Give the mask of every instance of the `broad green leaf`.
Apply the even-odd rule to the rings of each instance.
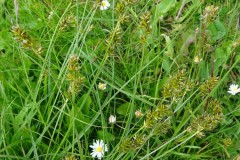
[[[165,52],[165,56],[166,55],[171,58],[173,58],[174,50],[173,43],[169,36],[168,36],[164,34],[161,35],[164,36],[164,37],[166,41],[167,52]]]
[[[123,104],[117,108],[117,112],[118,114],[126,116],[129,112],[130,106],[131,108],[131,103],[128,102]]]
[[[235,116],[240,116],[240,105],[233,113]]]
[[[226,52],[221,48],[216,48],[215,52],[214,53],[214,57],[215,61],[214,66],[214,72],[216,72],[216,75],[219,68],[220,67],[227,61],[228,57]]]
[[[77,103],[79,107],[82,105],[83,105],[82,111],[83,113],[88,115],[90,112],[90,106],[92,102],[92,101],[91,97],[87,94],[84,94],[79,100]],[[85,104],[82,104],[83,103]]]
[[[15,118],[14,123],[13,121],[14,127],[14,129],[18,129],[18,127],[19,127],[24,123],[24,119],[27,115],[28,112],[31,107],[29,106],[24,106],[20,112],[19,112]]]
[[[208,79],[210,76],[210,70],[211,68],[210,63],[205,62],[207,61],[201,61],[203,62],[199,63],[200,72],[201,80],[203,80],[203,81]]]
[[[115,136],[112,134],[106,131],[98,131],[97,134],[98,134],[98,138],[103,140],[106,141],[110,142],[111,141],[115,140]]]
[[[157,21],[159,20],[159,17],[166,13],[173,7],[176,5],[176,1],[174,0],[162,0],[160,3],[155,6],[154,20],[153,21],[154,24],[158,22]]]
[[[216,41],[221,39],[226,35],[227,31],[223,23],[218,20],[215,20],[215,21],[209,24],[207,28],[208,30],[208,34],[210,43],[215,43]]]
[[[75,124],[75,128],[79,131],[81,131],[86,125],[90,123],[91,120],[80,111],[79,112],[79,107],[75,106],[70,110],[69,115],[71,116],[67,116],[66,120],[67,120],[68,125],[72,125],[70,124],[73,123]],[[89,131],[86,132],[89,133]]]
[[[216,60],[219,59],[223,59],[227,60],[227,58],[228,58],[226,53],[223,49],[223,48],[218,47],[218,49],[217,47],[214,53],[214,57]]]
[[[81,111],[80,113],[79,111],[78,116],[76,116],[77,120],[75,120],[75,125],[77,130],[81,131],[86,125],[90,123],[91,120],[89,120],[91,119],[85,116],[84,115]]]
[[[164,56],[163,59],[162,64],[162,68],[166,71],[164,72],[169,73],[171,69],[171,63],[172,65],[170,58],[166,56]]]
[[[169,11],[171,7],[175,6],[176,5],[176,1],[174,0],[163,0],[158,4],[156,5],[156,9],[155,13],[158,17],[159,16]]]

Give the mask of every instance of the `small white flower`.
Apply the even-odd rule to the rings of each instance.
[[[197,63],[201,62],[202,60],[203,59],[198,56],[195,56],[194,58],[194,62]]]
[[[106,83],[100,83],[99,82],[98,87],[100,90],[105,90],[106,88]]]
[[[107,10],[110,6],[110,2],[109,4],[108,0],[102,0],[100,6],[100,10]]]
[[[51,11],[48,16],[48,20],[52,19],[54,13],[52,12],[54,11]]]
[[[27,40],[23,39],[22,42],[23,44],[27,44],[29,42]]]
[[[96,140],[96,142],[92,143],[94,144],[89,146],[93,149],[91,155],[93,158],[96,157],[100,160],[102,160],[100,159],[104,156],[104,152],[107,152],[108,150],[107,145],[102,141],[104,140]]]
[[[142,114],[141,110],[137,110],[136,112],[135,110],[135,115],[138,119],[139,118],[143,116],[143,112]]]
[[[109,119],[109,123],[110,123],[114,124],[116,121],[116,116],[110,115]]]
[[[239,86],[235,84],[231,84],[229,88],[228,94],[229,93],[233,95],[235,95],[240,92],[240,88],[237,87]]]
[[[159,20],[162,20],[160,21],[164,20],[164,16],[162,14],[159,18]]]

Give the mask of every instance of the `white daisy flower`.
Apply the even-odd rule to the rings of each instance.
[[[100,83],[99,82],[98,87],[100,90],[105,90],[106,88],[106,83]]]
[[[91,155],[94,159],[96,157],[100,160],[102,160],[100,159],[104,156],[104,152],[107,152],[108,150],[107,145],[102,141],[104,140],[96,140],[96,142],[92,143],[94,144],[89,146],[93,149],[93,150],[91,154]]]
[[[231,84],[229,88],[228,94],[229,93],[233,95],[235,95],[240,92],[240,88],[237,87],[239,86],[235,84]]]
[[[110,6],[110,2],[109,4],[108,0],[102,0],[100,6],[100,10],[107,10]]]
[[[114,124],[116,121],[116,116],[110,115],[109,119],[109,123],[110,123]]]

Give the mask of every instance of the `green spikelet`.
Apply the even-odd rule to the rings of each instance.
[[[76,17],[71,14],[70,15],[66,17],[61,21],[60,26],[60,30],[65,30],[67,28],[71,27],[75,27],[77,22]]]
[[[127,5],[132,5],[138,1],[136,0],[123,0],[123,2]]]
[[[210,131],[217,127],[219,120],[219,116],[217,116],[210,114],[204,114],[200,120],[205,131]]]
[[[215,100],[213,100],[209,103],[209,107],[208,108],[210,113],[216,115],[222,115],[222,107],[220,103],[216,98]]]
[[[208,94],[210,91],[211,93],[211,91],[216,85],[218,81],[218,78],[216,77],[212,77],[205,82],[204,83],[200,88],[201,94],[204,95]]]
[[[120,144],[119,151],[122,152],[136,151],[136,150],[141,148],[144,144],[146,140],[145,135],[136,135],[132,138],[128,138],[126,139]]]
[[[151,28],[152,28],[150,24],[151,17],[151,13],[148,11],[147,11],[139,18],[141,19],[140,24],[139,23],[140,28],[144,28],[147,34],[151,32]]]
[[[217,15],[218,9],[220,8],[213,6],[215,5],[209,5],[211,6],[206,6],[203,12],[203,16],[202,14],[203,18],[203,23],[206,24],[210,22],[215,19],[215,18]]]
[[[168,119],[160,123],[157,123],[154,129],[153,134],[161,136],[162,135],[166,134],[171,127],[171,123],[170,119]]]
[[[66,95],[70,95],[69,96],[73,94],[74,93],[78,93],[83,84],[85,80],[85,77],[80,73],[79,58],[77,55],[71,55],[69,59],[68,71],[67,75],[67,79],[69,82],[68,94]]]
[[[129,18],[129,16],[124,15],[126,14],[121,14],[118,19],[119,23],[122,24],[125,22],[127,22]]]
[[[167,117],[172,115],[173,113],[172,112],[167,105],[164,105],[162,104],[160,105],[156,108],[154,112],[156,112],[154,114],[154,118],[158,120],[166,119]]]
[[[19,42],[21,43],[21,44],[24,48],[28,48],[32,47],[33,44],[31,43],[30,38],[24,30],[23,30],[18,26],[13,26],[12,28],[12,32],[14,36],[14,39]]]
[[[171,92],[169,90],[171,89],[170,84],[171,83],[166,83],[164,86],[163,91],[162,89],[162,94],[164,98],[170,98],[171,96]]]
[[[121,40],[121,32],[122,34],[121,30],[121,26],[118,24],[110,33],[108,39],[106,41],[107,45],[113,49],[115,46],[120,44]]]
[[[224,146],[227,147],[229,147],[233,142],[234,141],[230,138],[224,138],[222,141]]]
[[[126,152],[132,150],[133,150],[131,146],[131,140],[128,138],[124,140],[123,141],[120,145],[119,150],[121,152]]]
[[[153,114],[151,113],[154,111],[151,111],[147,113],[146,118],[144,122],[144,127],[149,128],[151,128],[155,125],[156,121]]]
[[[77,158],[73,155],[68,155],[70,156],[66,156],[61,160],[77,160]]]
[[[34,44],[31,38],[23,29],[18,26],[13,26],[12,28],[12,32],[15,40],[20,43],[20,44],[24,49],[28,49],[31,50],[38,55],[40,55],[42,53],[42,49],[41,45],[37,45],[35,42]]]
[[[115,8],[116,12],[119,14],[123,14],[125,9],[125,4],[121,2],[118,2]]]
[[[144,122],[144,127],[148,128],[152,128],[158,123],[163,123],[165,120],[166,119],[173,114],[169,107],[166,105],[160,104],[162,105],[160,105],[154,110],[147,113],[146,118]]]
[[[209,106],[207,111],[203,114],[199,116],[193,120],[192,121],[190,125],[187,130],[190,132],[197,131],[202,132],[197,135],[198,138],[202,138],[204,135],[203,131],[211,131],[215,128],[217,127],[217,126],[221,121],[223,117],[222,116],[222,107],[220,103],[217,99],[216,99],[209,101]],[[202,136],[199,136],[200,135]]]
[[[180,97],[181,97],[186,93],[183,91],[189,91],[193,89],[194,85],[194,83],[188,79],[186,75],[186,71],[184,69],[179,71],[178,72],[176,75],[170,77],[170,80],[164,86],[162,92],[163,97],[166,98],[172,98],[176,100]]]

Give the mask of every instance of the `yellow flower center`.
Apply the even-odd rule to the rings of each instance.
[[[233,91],[237,92],[239,90],[236,88],[237,87],[233,88]]]
[[[104,0],[102,3],[103,8],[104,7],[108,6],[107,5],[107,4]]]
[[[98,87],[100,88],[98,89],[104,90],[106,86],[107,85],[103,83],[99,83]]]
[[[98,152],[102,152],[103,148],[101,147],[97,147],[96,150]]]

